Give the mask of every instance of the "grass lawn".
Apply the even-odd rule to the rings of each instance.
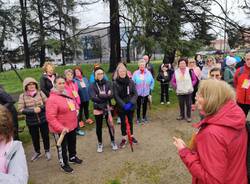
[[[15,71],[10,71],[6,72],[0,73],[0,83],[8,93],[12,94],[21,93],[23,92],[22,84],[19,80],[14,72]],[[26,77],[32,77],[36,79],[39,83],[40,78],[42,74],[42,69],[40,68],[36,68],[32,69],[28,69],[18,70],[18,71],[20,75],[23,79]],[[152,110],[155,111],[159,110],[163,107],[160,103],[160,86],[158,81],[155,81],[155,85],[152,96],[153,96],[153,101]],[[83,72],[85,76],[89,77],[93,69],[93,65],[91,64],[83,64],[82,67]],[[28,132],[27,127],[23,130],[25,131],[19,134],[21,139],[24,143],[25,144],[30,142],[30,137]],[[170,91],[170,99],[171,105],[168,107],[176,107],[177,103],[177,99],[174,91]],[[59,75],[63,75],[64,70],[66,69],[73,68],[73,66],[58,66],[60,67],[56,67],[56,71]],[[128,64],[127,66],[129,70],[133,73],[137,68],[138,64]],[[159,61],[155,61],[151,63],[153,63],[155,72],[155,75],[157,75],[160,63]],[[25,126],[25,120],[20,120],[18,125],[22,127]],[[106,72],[107,70],[108,72],[108,64],[103,64],[102,66]],[[92,103],[90,103],[90,114],[91,118],[94,118],[91,112],[92,112],[93,106],[92,108]],[[89,126],[88,124],[88,126],[83,129],[91,129],[95,126],[93,125]],[[107,74],[110,80],[111,78],[111,73],[107,73]],[[165,109],[165,104],[164,106]]]

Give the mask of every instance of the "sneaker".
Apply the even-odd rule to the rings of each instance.
[[[132,142],[133,144],[137,144],[138,142],[133,136],[132,138]]]
[[[91,124],[93,124],[94,121],[92,119],[88,118],[86,121],[86,123]]]
[[[121,148],[125,148],[126,146],[127,140],[126,139],[122,139],[122,140],[119,146]]]
[[[192,120],[191,118],[190,118],[188,118],[186,119],[189,124]]]
[[[162,106],[164,103],[165,102],[161,102]]]
[[[79,129],[79,130],[76,131],[77,135],[82,136],[86,135],[85,134],[85,132]]]
[[[102,153],[103,151],[103,144],[99,143],[97,147],[97,151],[98,153]]]
[[[120,117],[117,117],[117,124],[121,124],[121,120]]]
[[[137,118],[136,123],[139,124],[141,123],[141,119],[139,118]]]
[[[76,156],[73,157],[69,159],[69,163],[78,164],[80,164],[84,161],[80,159]]]
[[[63,165],[65,166],[61,166],[61,169],[66,173],[73,173],[73,169],[68,165]]]
[[[115,142],[113,140],[111,143],[112,150],[115,151],[118,149],[118,148]]]
[[[175,119],[180,120],[182,120],[185,119],[181,116],[179,116]]]
[[[145,123],[143,124],[148,123],[148,121],[147,117],[146,117],[142,119],[142,123]]]
[[[46,151],[45,154],[46,159],[47,161],[51,160],[51,155],[50,151]]]
[[[84,121],[80,121],[79,123],[79,127],[84,127],[85,126],[85,122]]]
[[[167,104],[168,106],[170,103],[170,101],[168,101]]]
[[[35,161],[39,158],[41,157],[41,153],[39,153],[35,152],[32,157],[31,160],[31,161]]]

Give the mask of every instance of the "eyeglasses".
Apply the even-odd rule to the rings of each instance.
[[[216,74],[212,74],[209,76],[214,77],[220,77],[222,75]]]

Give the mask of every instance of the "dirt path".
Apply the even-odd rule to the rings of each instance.
[[[52,144],[52,160],[48,162],[44,157],[34,163],[28,162],[30,175],[30,180],[32,184],[56,184],[60,183],[67,184],[106,184],[115,179],[125,184],[182,184],[191,183],[191,177],[187,170],[178,157],[176,150],[172,143],[172,136],[181,136],[184,140],[188,140],[191,135],[193,130],[190,123],[189,124],[184,121],[175,121],[177,109],[167,109],[149,114],[151,118],[151,123],[141,126],[135,125],[135,135],[139,142],[139,144],[134,146],[134,152],[132,153],[128,145],[125,149],[118,150],[114,153],[111,149],[107,129],[104,129],[103,133],[104,147],[104,152],[100,154],[96,152],[96,138],[95,131],[88,131],[86,136],[77,138],[77,151],[80,158],[84,159],[84,163],[81,165],[73,165],[74,170],[74,174],[65,174],[59,169],[54,142]],[[119,126],[116,126],[116,140],[118,144],[121,140]],[[27,159],[31,158],[32,146],[26,147]]]

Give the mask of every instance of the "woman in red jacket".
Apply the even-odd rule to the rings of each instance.
[[[246,121],[244,113],[235,101],[235,93],[229,84],[223,81],[209,79],[201,82],[196,97],[198,109],[205,111],[205,118],[194,126],[198,130],[189,148],[186,145],[182,139],[176,138],[174,136],[174,144],[178,149],[180,157],[192,175],[192,184],[247,184],[248,181],[247,176],[246,160],[247,152],[247,132],[245,127]]]
[[[55,82],[55,87],[51,90],[50,95],[46,103],[46,116],[50,130],[53,134],[56,142],[57,142],[61,133],[66,132],[63,140],[61,146],[57,146],[58,154],[59,161],[62,169],[67,173],[72,173],[73,169],[68,164],[71,163],[81,164],[83,161],[76,156],[76,139],[77,117],[77,110],[76,105],[73,98],[67,95],[65,88],[65,82],[64,78],[60,77],[56,77]],[[69,160],[67,154],[67,149],[69,153]]]

